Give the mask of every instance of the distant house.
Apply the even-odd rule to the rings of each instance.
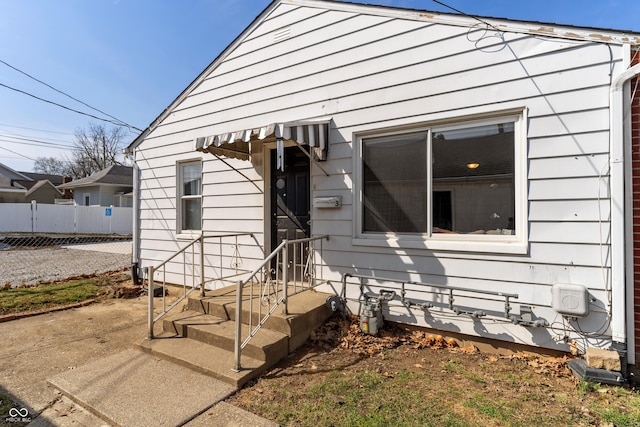
[[[127,166],[113,165],[90,176],[72,181],[68,183],[59,185],[57,188],[61,190],[69,189],[73,189],[73,198],[76,205],[87,206],[101,206],[132,207],[132,183],[133,177],[132,168]]]
[[[30,178],[12,169],[5,165],[0,163],[0,203],[20,203],[24,201],[24,197],[27,191],[25,187],[16,183],[17,179],[25,180],[29,180]]]
[[[55,187],[64,182],[64,177],[60,175],[42,174],[27,172],[17,172],[5,165],[0,164],[0,203],[29,203],[35,200],[37,203],[54,204],[55,200],[64,198],[64,194]]]

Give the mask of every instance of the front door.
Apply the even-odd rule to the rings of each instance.
[[[275,170],[276,160],[275,155],[277,150],[271,150],[271,163],[272,167],[271,182],[271,245],[273,250],[285,239],[289,240],[302,239],[310,236],[310,160],[297,146],[285,148],[284,157],[284,171]],[[293,269],[293,256],[290,252],[288,266]]]

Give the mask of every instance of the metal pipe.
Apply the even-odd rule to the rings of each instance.
[[[204,251],[204,238],[201,234],[200,239],[200,296],[203,297],[205,296],[205,278]]]
[[[611,290],[612,306],[610,311],[611,319],[612,341],[626,344],[627,338],[627,323],[626,290],[625,277],[626,273],[625,260],[625,189],[624,136],[625,132],[624,125],[624,114],[625,108],[629,104],[624,100],[623,93],[624,85],[631,79],[640,75],[640,63],[624,71],[613,80],[610,89],[610,164],[611,218]]]
[[[153,325],[154,327],[153,304],[153,293],[154,281],[153,277],[154,273],[154,267],[150,265],[147,269],[148,276],[147,280],[148,302],[148,339],[151,340],[154,338]]]
[[[242,316],[242,297],[243,285],[242,281],[238,281],[237,285],[236,294],[236,307],[235,320],[236,324],[234,350],[234,354],[235,362],[233,371],[240,372],[241,368],[241,330],[242,322],[241,324]]]
[[[139,235],[139,215],[140,175],[139,167],[136,161],[136,152],[135,149],[132,156],[133,178],[133,199],[132,208],[133,212],[132,235],[132,273],[135,285],[138,285],[137,280],[138,270],[140,261],[139,252],[140,248]],[[133,269],[137,269],[134,274]]]
[[[195,245],[192,245],[191,266],[191,288],[195,288]],[[183,283],[183,295],[186,295],[186,279]]]
[[[430,287],[447,290],[452,290],[489,295],[500,296],[508,296],[511,298],[518,298],[518,294],[507,293],[494,291],[480,290],[458,287],[454,287],[443,285],[432,284],[413,281],[403,281],[398,279],[394,279],[362,275],[347,273],[344,274],[343,279],[344,286],[346,286],[346,278],[348,277],[366,279],[374,279],[381,282],[389,281],[390,282],[411,284]]]
[[[287,299],[288,287],[288,248],[287,239],[283,240],[284,245],[282,249],[283,267],[283,278],[282,282],[283,290],[283,299],[282,314],[287,315],[288,313],[288,303]]]

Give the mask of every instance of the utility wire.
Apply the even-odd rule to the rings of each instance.
[[[0,137],[5,138],[18,139],[24,141],[39,142],[43,144],[62,145],[66,147],[73,147],[73,143],[65,139],[40,138],[32,137],[25,135],[0,133]]]
[[[118,122],[111,120],[99,117],[94,115],[70,108],[63,105],[37,96],[32,94],[10,86],[0,83],[0,86],[4,87],[9,89],[26,95],[32,97],[36,99],[59,107],[76,113],[90,117],[95,119],[113,124],[119,126],[126,126]],[[132,126],[130,127],[137,130],[140,130]]]
[[[486,21],[476,16],[472,15],[470,15],[462,11],[448,5],[442,2],[437,0],[432,0],[436,3],[440,5],[456,12],[462,15],[469,17],[478,21],[492,28],[498,32],[502,34],[502,30],[499,29],[493,25]]]
[[[34,136],[28,135],[10,134],[6,134],[0,133],[0,138],[7,138],[13,140],[17,139],[18,140],[30,141],[35,142],[39,142],[45,144],[49,144],[65,146],[72,147],[75,143],[71,141],[67,140],[59,140],[43,137]]]
[[[53,90],[91,109],[111,118],[115,120],[120,123],[113,123],[122,126],[142,132],[142,130],[123,121],[88,104],[46,83],[15,67],[0,59],[0,63],[2,63],[8,67],[44,85]]]
[[[37,140],[26,138],[8,137],[18,139],[21,141],[14,141],[7,139],[1,139],[8,136],[0,135],[0,141],[10,143],[26,145],[22,141],[32,142],[30,145],[36,145],[48,147],[57,147],[67,149],[73,149],[74,147],[73,145],[69,145],[61,144],[50,142]]]
[[[0,123],[0,127],[9,127],[23,129],[30,130],[47,133],[61,134],[66,135],[76,135],[72,133],[55,131],[39,129],[35,128],[25,127],[19,126]]]
[[[35,161],[35,159],[29,157],[19,153],[6,148],[0,146],[0,149],[2,149],[17,155],[21,157],[25,158],[32,161]]]

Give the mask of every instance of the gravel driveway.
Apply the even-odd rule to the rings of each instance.
[[[92,274],[118,270],[131,266],[131,241],[122,242],[97,243],[30,249],[22,249],[0,250],[0,286],[7,284],[13,287],[21,286],[64,279],[68,277],[85,274]]]

